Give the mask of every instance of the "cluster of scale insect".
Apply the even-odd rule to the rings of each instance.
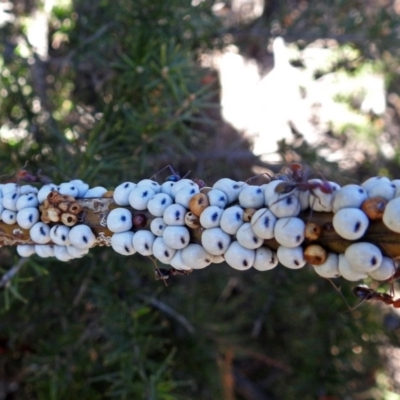
[[[50,215],[50,224],[47,215],[44,223],[40,210],[47,200],[50,193],[56,193],[69,199],[94,198],[100,197],[108,190],[102,187],[96,187],[90,188],[88,184],[78,179],[56,185],[52,183],[46,184],[39,189],[30,185],[19,185],[15,183],[0,184],[0,192],[4,209],[11,204],[16,209],[15,214],[15,221],[22,229],[28,229],[30,238],[35,244],[22,244],[17,246],[17,251],[20,256],[27,257],[36,254],[42,258],[55,257],[59,260],[66,262],[76,258],[80,258],[87,254],[89,250],[96,242],[96,236],[88,225],[74,222],[66,225],[60,217]],[[5,223],[9,223],[1,213],[1,218]]]
[[[336,183],[320,179],[309,179],[301,164],[292,164],[265,184],[259,186],[224,178],[219,180],[211,187],[204,187],[200,181],[183,178],[173,175],[161,184],[151,179],[145,179],[137,183],[125,182],[114,188],[113,199],[118,207],[109,212],[106,221],[107,228],[113,233],[110,241],[113,249],[123,255],[132,255],[136,253],[151,257],[179,271],[204,268],[210,265],[225,262],[233,268],[240,270],[252,268],[263,271],[275,268],[279,263],[288,268],[298,269],[309,263],[319,275],[327,278],[342,277],[350,281],[362,280],[368,277],[381,281],[389,278],[394,274],[395,268],[393,260],[383,255],[378,247],[371,243],[360,241],[368,228],[371,220],[382,219],[385,225],[394,232],[400,232],[400,180],[391,181],[384,177],[374,177],[359,185],[352,184],[341,187]],[[76,180],[56,186],[48,183],[38,191],[28,185],[4,184],[1,188],[3,210],[1,216],[4,222],[18,219],[18,224],[30,230],[35,246],[23,245],[18,247],[19,254],[25,256],[35,253],[44,256],[55,256],[64,261],[77,256],[83,256],[96,240],[88,225],[78,224],[72,228],[61,225],[50,228],[38,220],[37,206],[43,202],[52,189],[79,199],[85,197],[101,197],[107,189],[98,187],[91,189],[81,181]],[[312,212],[334,212],[333,227],[342,238],[357,242],[350,245],[343,255],[327,252],[317,244],[304,248],[304,238],[310,239],[307,235],[307,226],[298,214],[305,210]],[[38,204],[30,206],[32,214],[26,211],[28,223],[24,221],[17,204],[23,196],[33,196]],[[274,239],[279,245],[276,252],[267,246],[268,241]],[[201,236],[200,242],[194,243],[191,234],[195,229]]]

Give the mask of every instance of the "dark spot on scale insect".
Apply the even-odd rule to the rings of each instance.
[[[249,266],[248,265],[248,261],[247,260],[243,260],[242,265],[245,267]]]
[[[124,215],[122,216],[121,217],[121,221],[125,222],[126,220],[127,219],[125,215]]]
[[[257,194],[261,194],[262,192],[261,188],[258,188],[256,192]]]
[[[146,250],[149,250],[150,248],[148,244],[146,243],[144,246]]]
[[[240,221],[242,218],[239,212],[238,211],[235,215],[237,221]]]
[[[273,257],[271,257],[270,262],[272,264],[276,263],[275,262],[275,258]]]
[[[295,239],[296,239],[296,243],[297,242],[301,241],[301,235],[297,235]]]
[[[163,198],[161,202],[161,205],[165,205],[166,203],[166,198]]]
[[[127,183],[124,185],[124,189],[128,188],[130,185],[131,184]]]
[[[64,235],[61,236],[62,241],[66,241],[66,236]]]
[[[297,266],[301,265],[300,264],[297,260],[294,260],[294,264]]]
[[[362,194],[364,193],[364,189],[360,189],[362,188],[358,189],[359,193]]]
[[[180,240],[182,244],[185,244],[186,242],[185,238],[183,237],[181,237]]]
[[[206,263],[211,263],[211,260],[207,258],[205,260]]]
[[[42,227],[40,227],[40,234],[44,236],[46,234],[44,228]]]
[[[265,217],[264,220],[264,225],[267,229],[269,227],[270,223],[270,219],[269,217]]]
[[[376,257],[372,257],[371,260],[371,265],[374,266],[377,264],[377,258]]]
[[[168,250],[165,250],[164,252],[164,256],[168,258],[170,255]]]
[[[217,221],[219,214],[220,213],[216,212],[212,214],[211,218],[213,222]]]
[[[218,241],[217,244],[218,248],[221,250],[224,248],[223,243],[220,241]]]
[[[233,189],[239,189],[240,187],[240,185],[238,184],[234,184],[233,187]]]
[[[224,196],[220,196],[218,200],[218,201],[223,202],[225,201],[225,197]]]
[[[180,211],[176,211],[175,214],[175,219],[178,220],[180,219],[180,215],[181,215]]]
[[[30,202],[33,198],[33,196],[29,196],[28,199]]]
[[[256,236],[253,236],[252,239],[255,244],[257,244],[259,240],[260,239]]]
[[[146,190],[142,193],[142,198],[143,198],[147,197],[149,192]]]
[[[87,244],[88,242],[88,238],[85,236],[82,237],[83,242]]]
[[[12,199],[15,199],[17,197],[17,193],[14,193],[12,197]]]
[[[292,196],[288,196],[286,199],[286,203],[287,205],[291,205],[293,202]]]
[[[358,232],[361,226],[361,224],[362,223],[358,222],[354,225],[354,232]]]
[[[31,222],[32,224],[33,220],[33,216],[31,213],[28,218],[29,222]]]
[[[128,253],[130,253],[130,250],[127,245],[126,247],[125,245],[124,250]]]
[[[191,195],[195,194],[196,191],[194,187],[190,192],[190,194],[193,194]]]

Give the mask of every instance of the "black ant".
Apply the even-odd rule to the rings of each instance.
[[[187,276],[193,271],[193,269],[187,270],[180,270],[173,268],[168,269],[160,268],[156,267],[158,268],[155,268],[155,280],[163,280],[166,286],[168,286],[166,280],[170,278],[169,277],[178,275]]]

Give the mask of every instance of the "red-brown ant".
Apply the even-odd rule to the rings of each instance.
[[[317,189],[320,189],[322,193],[329,194],[333,192],[333,188],[328,182],[324,180],[321,182],[317,181],[311,182],[308,179],[309,173],[305,171],[302,165],[298,163],[294,163],[290,165],[283,168],[274,178],[274,180],[284,180],[280,183],[275,187],[275,192],[281,194],[286,194],[296,189],[302,191],[306,191],[308,190],[312,192]],[[284,179],[280,178],[285,177]]]
[[[384,293],[377,292],[374,290],[366,286],[357,286],[352,289],[354,295],[361,299],[360,303],[358,305],[362,302],[366,300],[367,301],[372,300],[376,301],[380,301],[388,305],[391,305],[396,308],[400,308],[400,298],[395,300],[394,296]]]

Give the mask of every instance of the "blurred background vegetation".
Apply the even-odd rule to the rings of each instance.
[[[28,160],[31,173],[40,170],[56,182],[76,178],[111,189],[120,183],[150,177],[169,163],[182,174],[188,172],[210,183],[222,177],[245,180],[259,171],[277,171],[287,162],[299,160],[341,183],[355,182],[382,173],[398,179],[400,133],[399,66],[400,4],[398,0],[342,0],[326,2],[312,0],[258,1],[171,0],[167,1],[130,0],[17,0],[0,4],[0,165],[2,174],[15,174]],[[221,264],[170,280],[168,288],[154,280],[154,264],[141,256],[125,258],[98,247],[83,259],[64,264],[51,259],[31,258],[2,293],[0,328],[0,399],[217,399],[236,400],[311,399],[399,399],[400,319],[397,310],[365,303],[352,312],[332,285],[307,268],[297,271],[278,268],[270,272],[235,271]],[[330,90],[330,104],[317,97],[308,103],[307,121],[314,131],[312,140],[296,121],[285,121],[292,137],[279,136],[274,165],[265,156],[251,152],[256,146],[248,128],[238,129],[221,111],[223,75],[217,64],[229,51],[257,68],[260,86],[272,67],[271,41],[278,36],[285,38],[291,71],[308,73],[308,83],[301,87],[300,101],[309,100],[312,87],[320,94]],[[0,256],[2,274],[18,261],[14,249],[2,248]],[[338,279],[336,283],[351,306],[356,303],[350,292],[352,285]],[[367,99],[383,97],[384,108],[369,105]],[[310,49],[320,51],[312,60],[325,60],[309,64]],[[266,121],[274,114],[266,107],[263,114]],[[242,97],[241,108],[254,99]],[[369,87],[376,77],[383,85]],[[233,87],[240,86],[241,77],[237,75]]]

